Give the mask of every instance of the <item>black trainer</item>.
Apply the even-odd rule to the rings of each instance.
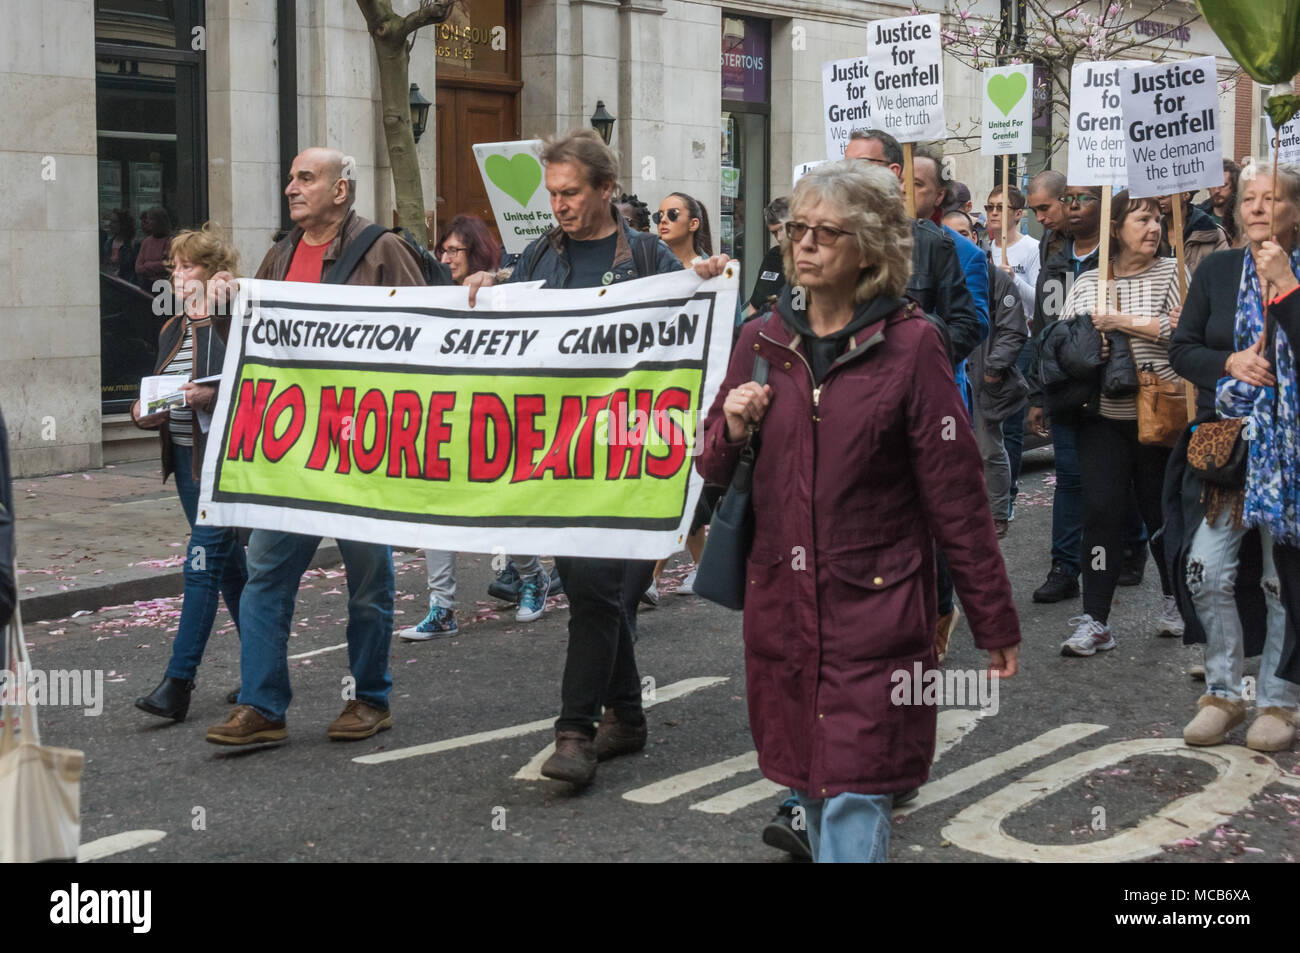
[[[795,829],[794,824],[794,812],[792,804],[782,803],[776,816],[763,828],[762,839],[765,844],[789,853],[795,860],[812,862],[811,850],[806,829]]]
[[[1032,598],[1034,603],[1054,603],[1077,596],[1080,592],[1077,574],[1073,573],[1061,563],[1055,562],[1052,567],[1044,584],[1034,591]]]
[[[488,587],[488,594],[492,597],[513,605],[518,605],[521,581],[518,571],[514,563],[510,560],[504,570],[498,573],[495,579]],[[563,585],[557,568],[552,568],[549,573],[550,581],[547,597],[563,594]]]
[[[1132,550],[1125,547],[1123,567],[1117,581],[1118,586],[1140,586],[1143,580],[1148,551],[1148,544],[1143,544]]]

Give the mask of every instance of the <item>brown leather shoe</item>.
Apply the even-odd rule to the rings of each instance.
[[[347,701],[342,713],[327,729],[327,736],[333,740],[361,740],[372,736],[381,731],[392,727],[393,721],[389,710],[378,710],[359,700]]]
[[[287,738],[285,722],[271,722],[250,705],[241,705],[233,709],[226,721],[209,727],[206,734],[206,740],[211,743],[221,745],[243,745],[282,741]]]
[[[556,737],[556,751],[541,765],[540,772],[545,777],[570,783],[580,788],[592,782],[596,773],[597,761],[593,741],[580,732],[559,731]]]
[[[604,761],[617,756],[641,751],[646,745],[648,734],[648,726],[644,719],[638,727],[619,721],[613,709],[607,707],[598,726],[593,745],[597,760]]]

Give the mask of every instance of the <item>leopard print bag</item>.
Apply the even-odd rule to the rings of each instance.
[[[1247,457],[1247,445],[1241,434],[1246,418],[1230,418],[1203,422],[1194,428],[1188,443],[1187,464],[1192,474],[1204,482],[1201,497],[1207,522],[1214,523],[1225,509],[1232,513],[1232,526],[1240,529],[1245,492]]]

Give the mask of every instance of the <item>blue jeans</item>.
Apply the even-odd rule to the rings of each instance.
[[[814,799],[805,793],[796,791],[796,796],[804,811],[813,861],[821,863],[854,862],[887,863],[893,801],[893,794],[873,795],[844,793],[825,799]]]
[[[239,704],[250,705],[274,722],[283,722],[292,696],[287,655],[289,635],[300,579],[308,567],[322,537],[258,529],[252,533],[248,549],[249,578],[242,599],[241,689]],[[346,571],[349,592],[347,636],[350,669],[355,680],[355,698],[379,710],[387,710],[392,683],[388,666],[394,614],[395,580],[390,547],[370,543],[338,540]]]
[[[181,613],[166,676],[186,680],[195,679],[215,620],[219,595],[223,597],[238,630],[240,623],[241,596],[248,577],[244,552],[235,529],[195,524],[200,487],[195,479],[190,448],[177,446],[174,455],[174,480],[182,508],[191,527],[183,568],[184,590]]]
[[[1231,528],[1231,513],[1225,512],[1212,524],[1203,519],[1194,534],[1187,561],[1187,584],[1197,615],[1208,637],[1205,649],[1206,693],[1235,701],[1242,700],[1244,651],[1242,627],[1235,596],[1241,542],[1249,530]],[[1266,639],[1260,663],[1256,700],[1257,708],[1276,707],[1295,710],[1300,701],[1300,686],[1276,675],[1285,647],[1286,610],[1278,596],[1278,572],[1274,564],[1271,537],[1266,529],[1260,528],[1263,562],[1262,580],[1266,606]]]

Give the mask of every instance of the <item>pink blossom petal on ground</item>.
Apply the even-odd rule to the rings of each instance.
[[[1174,842],[1174,846],[1189,847],[1195,847],[1200,846],[1201,842],[1193,838],[1187,837],[1178,840]]]
[[[342,594],[342,590],[336,588],[320,593],[323,595],[335,595]]]

